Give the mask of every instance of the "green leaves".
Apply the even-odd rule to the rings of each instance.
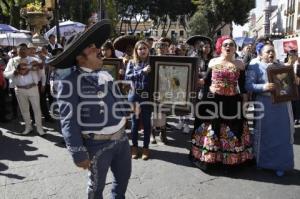
[[[204,15],[203,12],[199,11],[197,12],[196,12],[190,20],[189,26],[190,28],[189,34],[192,35],[198,35],[210,36],[209,33],[209,28],[207,19]]]
[[[208,24],[209,31],[208,31],[211,36],[214,36],[221,28],[225,24],[230,24],[234,22],[239,25],[243,25],[247,22],[249,15],[249,11],[255,7],[255,0],[192,0],[193,3],[198,6],[198,12],[202,13],[206,19]]]

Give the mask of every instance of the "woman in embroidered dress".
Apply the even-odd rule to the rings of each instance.
[[[148,44],[144,41],[140,41],[135,44],[134,50],[134,58],[128,62],[125,78],[127,80],[132,80],[132,89],[128,96],[128,101],[133,103],[133,109],[134,113],[132,116],[132,124],[131,128],[132,142],[133,143],[132,150],[132,158],[137,160],[138,156],[138,134],[139,120],[141,119],[143,124],[144,130],[144,143],[142,154],[142,159],[147,160],[150,154],[149,149],[150,138],[151,128],[151,114],[152,112],[150,104],[145,104],[149,99],[149,82],[149,73],[151,70],[149,63],[149,48]]]
[[[205,85],[209,87],[208,92],[204,94],[202,103],[211,104],[207,105],[200,104],[197,117],[200,118],[199,126],[195,128],[192,137],[192,148],[190,154],[190,158],[195,165],[202,169],[206,169],[211,166],[217,164],[221,164],[229,166],[238,165],[252,159],[252,151],[249,130],[245,119],[242,114],[242,104],[246,99],[246,94],[244,94],[244,66],[243,62],[234,58],[236,47],[235,42],[228,36],[219,37],[216,47],[217,53],[221,54],[220,57],[212,59],[209,63],[207,75],[204,77]]]
[[[254,145],[257,167],[274,170],[278,176],[283,176],[285,171],[293,169],[294,165],[293,146],[293,137],[294,127],[291,101],[273,104],[272,101],[270,91],[275,90],[275,84],[271,83],[268,83],[267,70],[268,66],[276,62],[274,47],[270,45],[266,45],[259,50],[260,62],[251,62],[247,70],[246,77],[246,89],[251,92],[255,93],[255,100],[263,105],[263,112],[256,112],[257,117],[263,113],[263,117],[255,122],[254,137]],[[281,67],[278,63],[274,65]],[[273,127],[275,123],[277,127]]]

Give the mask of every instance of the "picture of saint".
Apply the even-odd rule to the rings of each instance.
[[[188,66],[184,67],[180,66],[161,65],[159,66],[158,75],[159,78],[158,83],[158,91],[160,95],[160,103],[162,103],[171,104],[175,102],[181,104],[186,104],[187,100],[188,92],[188,70]]]
[[[289,79],[288,73],[279,73],[281,74],[277,74],[274,79],[274,83],[278,86],[278,89],[276,89],[276,94],[279,95],[290,95],[293,90],[291,86],[290,85],[294,84],[292,83],[290,77]]]
[[[117,67],[115,65],[105,64],[104,66],[103,64],[103,69],[107,71],[114,79],[115,80],[119,79],[118,78],[117,79],[118,75]]]

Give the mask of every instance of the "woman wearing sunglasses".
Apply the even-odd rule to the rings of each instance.
[[[242,114],[242,105],[246,98],[244,87],[244,65],[242,61],[235,59],[236,45],[234,41],[228,36],[224,36],[219,38],[216,44],[216,51],[220,56],[211,60],[208,66],[208,72],[204,78],[205,84],[209,88],[207,92],[203,94],[202,100],[196,113],[196,117],[199,118],[199,125],[194,131],[192,135],[192,147],[190,155],[192,162],[201,169],[208,169],[217,164],[223,164],[227,168],[245,163],[253,158],[248,126],[246,121]]]
[[[251,62],[247,70],[246,77],[246,89],[251,92],[255,93],[255,101],[261,103],[262,107],[255,107],[258,108],[263,108],[263,116],[261,119],[257,119],[254,128],[254,145],[257,167],[261,168],[274,170],[278,176],[284,176],[285,171],[294,169],[293,142],[294,125],[292,109],[290,101],[274,104],[272,103],[271,92],[276,89],[275,83],[268,83],[267,68],[275,63],[276,63],[274,46],[267,44],[262,46],[258,50],[260,61],[256,62]],[[276,66],[281,67],[277,62]]]

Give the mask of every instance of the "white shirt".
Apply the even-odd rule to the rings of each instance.
[[[98,77],[98,85],[102,85],[109,81],[113,81],[114,80],[112,76],[106,71],[99,71],[98,75],[97,73]],[[82,70],[88,73],[91,73],[93,70],[89,68],[83,67],[81,67]]]
[[[46,81],[45,67],[44,64],[42,69],[39,69],[38,73],[39,77],[39,81],[41,81],[43,87],[44,85],[45,87]],[[41,64],[43,63],[42,59],[41,59],[37,56],[35,56],[30,58],[33,58],[34,61],[36,61]]]
[[[124,53],[120,51],[116,50],[115,49],[115,53],[116,57],[121,58],[124,56]]]
[[[35,71],[29,71],[29,73],[28,74],[23,76],[23,75],[12,76],[14,77],[12,78],[14,83],[14,85],[19,86],[26,86],[34,83],[37,84],[38,84],[39,78],[39,76],[37,72]]]
[[[16,84],[15,83],[14,72],[16,69],[22,57],[18,56],[17,57],[11,58],[8,63],[6,69],[5,67],[4,75],[5,77],[10,79],[9,81],[10,85],[9,86],[10,88],[14,88]],[[36,61],[40,63],[40,60],[34,57],[27,56],[27,57],[23,59],[26,59],[29,64],[34,61]],[[29,68],[31,68],[31,65],[29,65]]]
[[[59,43],[55,43],[54,45],[49,42],[49,44],[52,50],[56,49],[55,48],[55,46],[58,48],[63,48]]]
[[[103,134],[109,135],[107,134],[112,134],[118,131],[124,127],[126,123],[126,117],[123,117],[120,122],[116,125],[107,127],[104,127],[102,130],[98,131],[82,131],[82,134],[89,134],[91,133],[104,135]],[[106,71],[100,71],[98,74],[98,85],[105,84],[106,81],[113,81],[113,79],[111,75]],[[88,73],[92,72],[93,70],[89,68],[85,67],[80,67],[82,70]]]

